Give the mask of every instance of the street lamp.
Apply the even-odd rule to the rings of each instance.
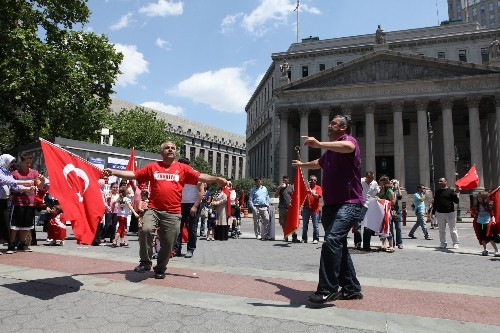
[[[460,205],[460,194],[458,194],[457,197],[458,197],[457,208],[457,222],[461,222],[462,221]],[[456,171],[458,171],[458,163],[460,159],[459,156],[458,151],[456,146],[454,147],[455,161],[455,167]],[[456,180],[458,180],[459,173],[455,172]]]
[[[433,133],[431,118],[429,110],[427,113],[428,125],[429,146],[430,164],[431,187],[434,195],[435,191],[435,173],[434,169],[433,148],[433,137],[434,131]]]

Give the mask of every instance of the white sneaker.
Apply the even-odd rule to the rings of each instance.
[[[261,235],[257,235],[256,238],[257,240],[261,240],[262,239]]]
[[[499,251],[495,251],[494,253],[494,257],[500,257],[500,252]]]
[[[459,249],[459,244],[454,244],[453,247],[455,249]]]
[[[318,244],[318,240],[314,240],[313,243],[314,244]]]

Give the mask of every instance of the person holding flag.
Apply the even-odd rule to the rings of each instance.
[[[355,222],[359,220],[363,203],[363,198],[361,180],[361,154],[357,140],[350,135],[351,129],[351,121],[346,115],[336,115],[328,125],[328,142],[321,142],[313,137],[305,137],[304,146],[326,149],[325,153],[318,159],[307,162],[296,160],[291,161],[294,167],[323,170],[323,197],[324,203],[321,220],[325,233],[324,241],[321,252],[319,275],[319,281],[316,292],[308,297],[309,301],[316,303],[323,303],[340,299],[362,299],[361,287],[356,275],[353,263],[350,256],[347,245],[347,237]]]
[[[141,183],[150,182],[150,199],[148,205],[149,209],[145,212],[142,223],[142,227],[139,233],[140,257],[140,263],[133,271],[143,273],[152,269],[153,240],[153,233],[158,223],[159,229],[160,249],[157,260],[157,264],[154,268],[156,279],[164,279],[166,267],[169,261],[171,253],[180,230],[181,214],[181,201],[182,191],[185,184],[195,185],[199,182],[217,183],[222,187],[227,186],[227,180],[223,178],[200,173],[188,165],[180,163],[175,160],[176,146],[172,141],[166,141],[161,146],[162,161],[151,163],[136,171],[104,169],[104,174],[108,176],[115,176],[127,179],[136,179]]]

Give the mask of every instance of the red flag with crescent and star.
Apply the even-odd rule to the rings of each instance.
[[[285,238],[294,233],[299,227],[300,222],[299,219],[300,211],[300,207],[304,201],[307,193],[307,189],[304,182],[301,170],[300,168],[296,168],[294,179],[294,188],[293,193],[291,199],[291,204],[289,208],[288,207],[288,212],[284,230],[284,234]]]
[[[137,169],[137,164],[135,160],[135,151],[134,147],[132,147],[130,155],[128,162],[128,163],[125,170],[132,171],[136,171]]]
[[[64,212],[65,218],[71,221],[74,234],[77,239],[78,243],[91,244],[94,238],[98,224],[102,219],[104,212],[104,206],[98,181],[102,173],[102,171],[80,157],[73,154],[45,140],[40,138],[41,145],[50,181],[50,188],[49,192],[58,200]]]
[[[459,179],[455,182],[456,187],[460,189],[461,190],[469,190],[477,188],[479,184],[479,180],[476,169],[475,165],[473,165],[466,174],[465,176]]]

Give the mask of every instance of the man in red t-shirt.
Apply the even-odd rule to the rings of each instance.
[[[120,177],[126,179],[136,179],[141,183],[150,182],[150,189],[149,208],[143,217],[142,228],[139,233],[140,255],[140,264],[133,270],[140,273],[151,270],[153,249],[153,231],[159,226],[158,234],[160,241],[160,249],[157,260],[157,264],[154,268],[156,279],[164,279],[167,265],[177,237],[180,231],[181,213],[181,202],[182,190],[185,184],[190,184],[194,185],[198,182],[217,183],[222,187],[227,186],[227,180],[223,178],[200,173],[188,165],[180,163],[175,160],[176,145],[168,140],[161,145],[161,151],[162,161],[151,163],[140,169],[135,171],[104,169],[104,175]]]
[[[309,219],[312,218],[313,226],[313,244],[317,244],[319,240],[319,227],[318,227],[320,207],[320,199],[322,195],[322,189],[317,183],[317,177],[312,174],[309,178],[309,186],[306,197],[304,201],[302,212],[303,227],[302,240],[303,243],[307,243],[308,239],[308,229]]]

